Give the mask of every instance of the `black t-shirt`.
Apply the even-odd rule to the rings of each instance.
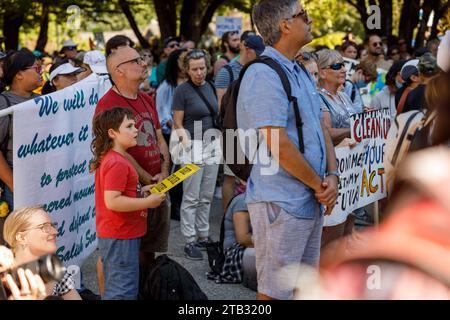
[[[414,110],[419,110],[428,109],[428,106],[426,105],[425,98],[425,90],[426,86],[422,84],[416,88],[411,91],[408,95],[402,112],[403,113]]]

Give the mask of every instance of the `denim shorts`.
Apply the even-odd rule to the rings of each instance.
[[[98,246],[103,264],[103,269],[105,281],[105,286],[104,293],[102,297],[103,300],[136,300],[138,295],[139,283],[139,256],[140,238],[132,239],[124,239],[98,238]]]

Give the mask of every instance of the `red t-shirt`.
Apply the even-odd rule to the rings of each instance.
[[[124,107],[132,110],[135,116],[136,127],[138,130],[138,140],[136,146],[126,150],[138,163],[143,169],[153,176],[161,172],[161,156],[155,131],[161,128],[155,104],[152,98],[145,93],[139,92],[137,99],[129,99],[121,96],[111,88],[100,100],[96,106],[95,115],[103,111],[113,107]]]
[[[139,188],[139,178],[137,172],[129,161],[122,155],[112,150],[110,150],[103,158],[100,165],[95,174],[95,192],[96,214],[96,226],[97,236],[103,238],[126,239],[132,239],[141,237],[146,234],[147,228],[147,210],[124,212],[118,212],[108,209],[105,204],[104,195],[104,191],[119,191],[125,196],[134,198],[138,198]]]

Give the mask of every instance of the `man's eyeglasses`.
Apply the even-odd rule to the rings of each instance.
[[[287,19],[294,19],[298,17],[301,17],[304,22],[307,23],[310,21],[310,18],[307,12],[307,10],[302,10],[296,14],[293,15],[289,18]]]
[[[341,68],[345,67],[345,64],[342,62],[338,62],[340,63],[335,63],[328,66],[327,68],[331,69],[335,71],[341,70]]]
[[[38,225],[34,227],[29,228],[22,231],[27,231],[35,229],[39,229],[44,232],[48,234],[49,234],[53,231],[57,231],[57,223],[52,223],[49,222],[45,223]]]
[[[381,47],[382,46],[382,42],[376,42],[372,44],[374,47]]]
[[[33,65],[33,66],[26,68],[29,69],[33,69],[37,72],[35,73],[41,74],[42,72],[42,67],[38,65]]]
[[[133,59],[131,59],[120,63],[115,67],[117,68],[122,65],[127,63],[131,63],[142,64],[144,62],[144,58],[142,56],[138,56],[140,57],[137,57]]]
[[[69,51],[76,50],[77,47],[75,46],[69,46],[64,48]]]

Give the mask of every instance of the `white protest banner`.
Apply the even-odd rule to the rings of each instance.
[[[325,217],[324,226],[333,226],[341,223],[345,221],[348,214],[359,208],[363,207],[369,204],[386,197],[386,183],[384,165],[384,153],[387,135],[390,127],[390,112],[386,109],[363,113],[353,115],[351,119],[351,138],[358,143],[354,148],[347,147],[336,147],[335,150],[337,161],[338,170],[340,174],[339,194],[337,202],[331,215]]]
[[[336,147],[335,152],[337,160],[337,165],[340,176],[339,188],[337,201],[331,215],[324,217],[324,226],[334,226],[345,222],[348,214],[354,211],[358,206],[362,173],[361,171],[364,158],[365,145],[361,143],[352,148],[348,147]]]
[[[92,136],[92,119],[97,102],[111,86],[107,77],[101,77],[93,74],[82,81],[62,90],[27,101],[14,107],[14,142],[13,150],[14,154],[14,198],[15,208],[42,204],[51,217],[58,225],[57,246],[57,254],[66,266],[81,265],[83,261],[97,246],[95,224],[94,175],[89,173],[89,163],[92,158],[90,147]]]
[[[390,112],[387,108],[374,111],[356,114],[351,117],[351,138],[358,143],[365,142],[366,148],[364,152],[364,158],[362,170],[362,176],[358,208],[374,202],[386,197],[384,158],[385,148],[387,136],[391,123]]]
[[[228,31],[238,31],[239,35],[240,34],[242,29],[242,18],[237,18],[222,16],[217,16],[216,19],[216,36],[221,38],[223,34]]]
[[[352,59],[345,57],[343,57],[343,61],[346,68],[346,79],[350,79],[355,72],[356,71],[356,67],[358,66],[360,62],[357,60]]]

